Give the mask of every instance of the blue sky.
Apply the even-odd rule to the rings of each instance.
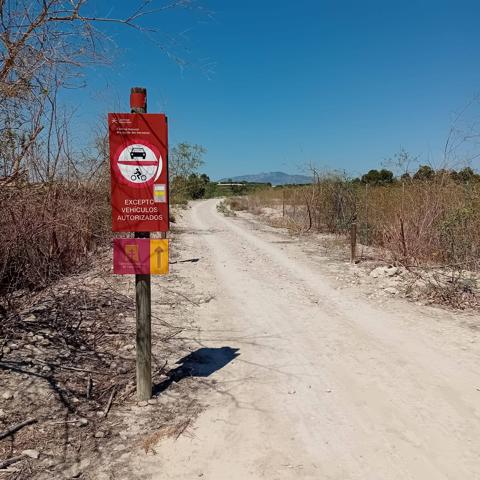
[[[201,4],[213,14],[181,11],[158,14],[147,21],[168,35],[158,37],[163,43],[179,38],[179,45],[167,48],[190,63],[182,69],[146,37],[133,30],[108,27],[118,49],[112,49],[113,66],[87,71],[87,87],[68,94],[66,98],[79,103],[76,119],[79,137],[85,138],[109,110],[128,111],[128,95],[130,86],[145,86],[148,90],[150,112],[166,112],[169,118],[171,144],[182,141],[201,144],[207,148],[205,171],[213,178],[277,170],[298,174],[310,163],[327,168],[345,170],[353,175],[381,166],[402,147],[425,163],[441,164],[444,145],[455,115],[480,91],[480,2],[476,1],[296,0],[204,0]],[[113,16],[125,14],[133,2],[129,0],[116,0],[109,13]],[[474,103],[461,120],[466,124],[474,120],[480,111],[480,104]]]

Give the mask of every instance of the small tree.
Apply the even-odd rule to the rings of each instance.
[[[416,180],[426,181],[431,180],[435,177],[435,172],[433,168],[427,165],[421,165],[415,174],[414,173],[413,179]]]
[[[188,178],[186,185],[186,190],[190,199],[196,200],[204,197],[206,192],[206,188],[209,182],[209,178],[205,173],[199,176],[196,174],[191,174]]]
[[[389,170],[385,169],[380,170],[372,169],[366,174],[362,176],[361,181],[366,184],[373,185],[385,185],[390,184],[394,182],[394,177],[393,173]]]
[[[184,203],[192,198],[202,198],[201,190],[205,191],[205,181],[198,176],[198,170],[204,163],[203,156],[206,152],[204,146],[182,142],[172,148],[169,157],[169,165],[170,191],[172,199],[172,203]]]
[[[204,163],[203,157],[207,151],[203,146],[195,144],[190,144],[186,142],[183,142],[176,145],[171,149],[169,157],[169,170],[170,180],[173,182],[178,177],[188,178],[191,174],[197,173],[198,170]]]
[[[459,181],[463,183],[467,183],[475,180],[480,179],[480,176],[476,174],[475,173],[472,168],[468,167],[464,168],[458,172],[457,177]]]

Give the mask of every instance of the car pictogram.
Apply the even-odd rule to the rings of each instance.
[[[146,153],[144,149],[140,147],[133,147],[130,151],[130,157],[133,161],[134,158],[140,158],[145,159],[146,157]]]

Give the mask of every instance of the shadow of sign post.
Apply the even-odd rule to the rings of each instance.
[[[215,348],[202,347],[177,361],[178,367],[170,370],[167,374],[168,378],[162,382],[154,386],[153,390],[154,394],[158,394],[166,390],[174,382],[178,382],[187,377],[208,377],[217,371],[221,369],[240,355],[238,348],[233,348],[226,346],[225,347]]]

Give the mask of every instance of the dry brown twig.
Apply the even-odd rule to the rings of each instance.
[[[0,432],[0,441],[8,436],[12,435],[18,431],[26,426],[28,426],[36,423],[39,421],[35,418],[30,418],[26,420],[14,425],[10,427],[6,430],[2,432]]]
[[[108,401],[103,414],[104,418],[106,418],[107,417],[112,405],[113,400],[116,393],[116,387],[114,386],[111,393]]]

